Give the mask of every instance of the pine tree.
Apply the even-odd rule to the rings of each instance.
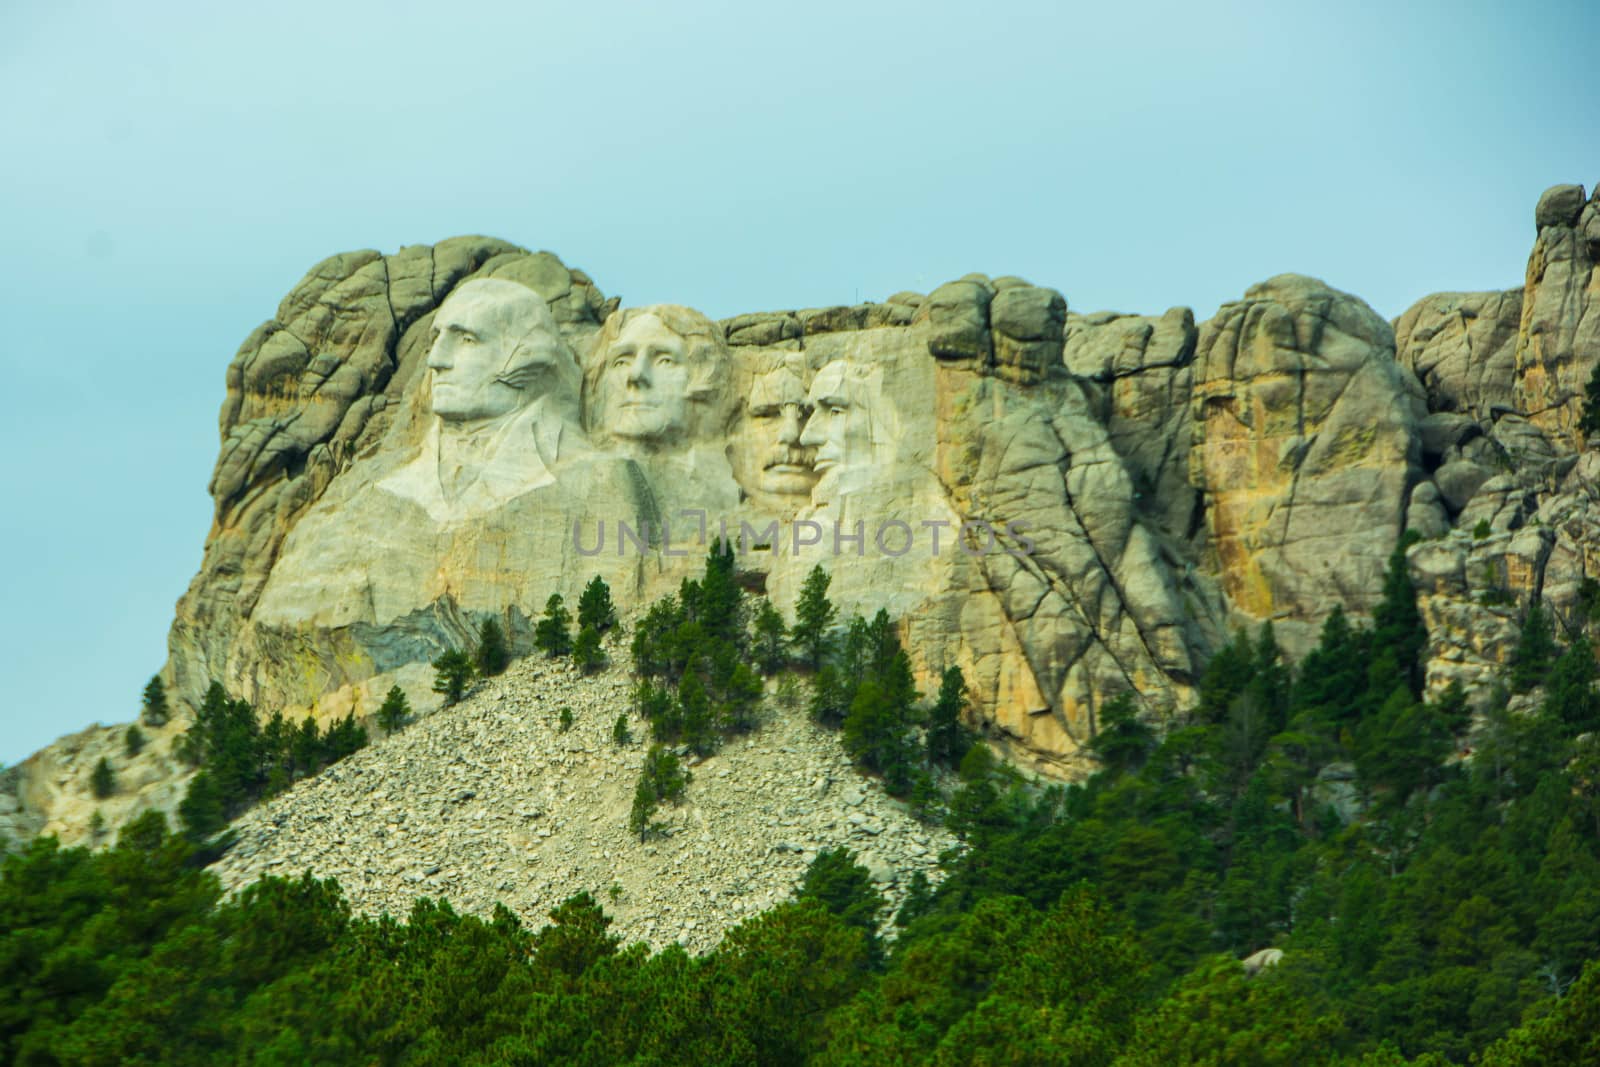
[[[475,666],[471,658],[462,650],[454,649],[441,655],[433,664],[436,674],[433,690],[445,696],[446,704],[455,704],[462,699],[475,674]]]
[[[764,675],[770,676],[782,669],[787,660],[787,629],[780,614],[767,599],[762,599],[754,623],[753,655],[757,665]]]
[[[1600,362],[1596,362],[1587,383],[1584,404],[1578,428],[1587,436],[1600,436]]]
[[[919,723],[921,716],[920,695],[916,688],[909,657],[898,645],[890,632],[895,652],[882,674],[892,717],[880,744],[880,759],[886,790],[892,795],[903,798],[911,789],[913,772],[920,756],[913,741],[912,728]]]
[[[126,754],[129,758],[136,757],[142,750],[146,742],[145,736],[136,723],[128,727],[124,735],[124,746]]]
[[[652,828],[651,818],[656,808],[658,800],[652,787],[652,783],[647,775],[642,775],[637,783],[630,810],[628,823],[630,832],[637,834],[641,842],[646,839]]]
[[[925,769],[919,769],[913,774],[908,800],[909,807],[914,817],[925,823],[937,823],[943,814],[943,796],[931,773]]]
[[[91,785],[94,795],[100,799],[104,799],[112,795],[116,790],[116,782],[114,773],[106,758],[102,757],[95,766],[91,775]]]
[[[740,618],[739,592],[735,570],[736,558],[731,544],[726,539],[716,539],[710,546],[706,560],[704,576],[698,587],[697,619],[706,635],[738,645],[743,645],[743,631]]]
[[[535,627],[535,645],[552,658],[569,655],[572,650],[571,617],[560,594],[552,594],[547,601],[544,614]]]
[[[1370,785],[1388,789],[1395,801],[1401,802],[1414,790],[1428,783],[1447,753],[1450,740],[1447,726],[1433,708],[1416,702],[1406,688],[1398,685],[1376,712],[1361,723],[1357,735],[1359,743],[1355,758],[1363,780]]]
[[[673,752],[658,745],[648,751],[644,769],[652,781],[655,794],[659,800],[676,804],[684,795],[687,787],[693,776],[682,767],[680,760]]]
[[[146,685],[142,697],[141,717],[146,724],[153,726],[165,725],[170,719],[170,710],[164,686],[159,676],[153,676]]]
[[[791,631],[791,639],[803,661],[815,671],[821,667],[829,646],[829,632],[838,610],[826,597],[831,579],[819,564],[813,568],[804,581],[796,607],[796,621]]]
[[[669,743],[676,742],[681,732],[681,725],[676,712],[676,704],[673,693],[670,689],[653,684],[649,679],[641,679],[635,691],[635,701],[637,712],[649,723],[651,735],[656,740]]]
[[[813,678],[811,695],[808,704],[808,714],[813,721],[826,726],[839,726],[848,713],[855,694],[855,686],[834,664],[824,664]]]
[[[1511,657],[1509,682],[1513,691],[1521,693],[1543,683],[1556,656],[1557,650],[1549,616],[1537,600],[1530,606],[1521,626],[1518,642]]]
[[[930,911],[934,903],[933,889],[925,873],[919,869],[912,873],[906,897],[895,917],[895,925],[904,929],[918,918]]]
[[[1214,725],[1221,723],[1227,716],[1234,701],[1248,686],[1253,679],[1256,659],[1254,647],[1244,629],[1238,629],[1228,643],[1218,650],[1207,663],[1201,678],[1199,701],[1193,713],[1194,719],[1201,724]]]
[[[1257,692],[1269,715],[1274,733],[1286,724],[1291,688],[1291,671],[1284,662],[1271,622],[1261,624],[1255,648],[1255,658],[1251,685]]]
[[[377,722],[386,734],[392,734],[399,730],[409,718],[412,713],[404,691],[397,685],[391,687],[377,713]]]
[[[1138,718],[1137,709],[1131,693],[1124,691],[1100,707],[1098,728],[1089,745],[1108,769],[1125,771],[1135,768],[1143,762],[1155,745],[1157,739],[1150,727]]]
[[[1423,681],[1423,656],[1427,643],[1427,631],[1416,602],[1416,591],[1409,574],[1405,550],[1418,539],[1414,531],[1407,531],[1390,557],[1383,585],[1383,596],[1373,613],[1373,649],[1393,652],[1395,663],[1414,697],[1420,697]],[[1368,706],[1379,706],[1390,695],[1386,690],[1368,694]]]
[[[574,643],[572,653],[573,659],[577,666],[586,674],[592,673],[604,665],[606,658],[601,646],[599,634],[593,625],[583,625]]]
[[[727,683],[720,688],[722,697],[718,717],[723,730],[741,732],[754,729],[757,722],[757,713],[764,690],[761,680],[745,662],[736,662]]]
[[[678,688],[676,701],[683,742],[699,755],[708,755],[716,749],[715,724],[710,701],[699,673],[693,665],[685,672]]]
[[[262,737],[263,761],[267,769],[264,795],[271,796],[283,791],[292,783],[294,769],[292,755],[294,732],[280,710],[275,710],[263,730]]]
[[[942,673],[939,693],[929,715],[925,741],[928,759],[932,762],[954,767],[958,765],[973,741],[970,731],[962,724],[962,716],[968,704],[964,677],[959,667],[949,667]]]
[[[1547,673],[1544,711],[1553,721],[1561,723],[1569,734],[1575,735],[1600,729],[1600,696],[1595,691],[1596,667],[1592,646],[1586,638],[1579,636],[1556,660]]]
[[[228,821],[223,798],[215,780],[207,770],[201,770],[191,781],[188,789],[178,808],[178,815],[188,837],[196,841],[208,839],[224,827]]]
[[[502,673],[509,663],[509,653],[503,629],[497,619],[487,618],[481,624],[474,658],[478,672],[484,677],[491,677]]]
[[[321,735],[313,716],[307,715],[302,720],[298,729],[294,731],[290,740],[291,762],[291,772],[293,777],[307,777],[315,773],[320,769],[323,747]]]
[[[1351,718],[1358,711],[1358,699],[1365,687],[1368,652],[1367,632],[1353,628],[1341,605],[1336,605],[1323,624],[1318,645],[1303,659],[1295,680],[1292,702],[1297,709],[1320,709],[1331,723]]]
[[[653,828],[651,817],[660,802],[674,803],[681,798],[691,777],[682,767],[676,755],[657,743],[648,750],[634,796],[629,818],[629,828],[644,840]]]
[[[621,747],[631,744],[632,737],[627,714],[623,713],[618,715],[613,728],[613,741],[616,746]]]
[[[586,626],[592,626],[598,633],[603,633],[617,624],[617,618],[609,587],[600,576],[595,575],[581,593],[578,607],[577,624],[580,629]]]
[[[347,714],[328,729],[322,739],[319,763],[324,766],[337,762],[366,746],[368,739],[367,731],[356,722],[352,714]]]
[[[635,627],[631,644],[631,650],[635,672],[646,678],[663,677],[674,683],[682,664],[679,655],[677,634],[687,621],[687,614],[677,598],[669,595],[655,602]]]
[[[212,682],[197,712],[194,725],[185,737],[182,745],[184,758],[208,770],[223,804],[230,815],[258,795],[265,782],[266,768],[260,724],[251,705],[247,701],[231,699],[219,683]]]
[[[915,690],[910,687],[909,664],[901,652],[894,667],[881,678],[869,677],[858,686],[842,725],[841,741],[846,751],[860,764],[883,775],[885,788],[891,795],[903,795],[910,789],[914,758],[908,727],[914,710]]]
[[[863,931],[867,937],[872,958],[878,960],[882,949],[877,936],[877,919],[887,904],[874,885],[867,869],[855,861],[849,851],[842,847],[819,852],[808,868],[796,897],[801,900],[816,900],[847,925]]]

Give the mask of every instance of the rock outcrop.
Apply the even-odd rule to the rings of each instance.
[[[20,764],[0,772],[0,850],[40,834],[54,834],[68,846],[97,846],[113,841],[117,829],[148,808],[173,813],[184,795],[193,771],[177,757],[174,747],[187,724],[173,721],[160,727],[141,723],[142,745],[133,752],[127,743],[127,726],[96,725],[63,737]],[[91,780],[96,767],[103,758],[112,772],[112,788],[108,796],[97,796]]]
[[[1575,632],[1582,614],[1592,609],[1592,584],[1600,574],[1600,528],[1595,517],[1600,463],[1577,430],[1586,385],[1600,360],[1600,206],[1577,185],[1546,190],[1535,210],[1536,236],[1522,289],[1498,293],[1440,294],[1422,299],[1397,320],[1401,362],[1416,371],[1426,389],[1429,414],[1422,423],[1423,463],[1430,477],[1413,492],[1411,526],[1427,537],[1407,553],[1430,635],[1428,678],[1434,692],[1455,680],[1470,688],[1491,683],[1509,660],[1524,613],[1537,602],[1553,613],[1560,632]]]
[[[1206,562],[1214,568],[1232,607],[1253,618],[1296,622],[1303,639],[1336,604],[1362,613],[1375,605],[1386,560],[1403,529],[1410,489],[1420,476],[1419,424],[1427,409],[1417,380],[1395,361],[1391,327],[1361,301],[1310,278],[1286,274],[1251,288],[1242,301],[1226,304],[1203,329],[1198,344],[1192,402],[1194,441],[1190,454],[1191,482],[1206,495]]]
[[[1521,319],[1515,355],[1515,408],[1550,438],[1572,448],[1583,447],[1578,426],[1585,387],[1600,357],[1600,183],[1586,203],[1582,185],[1554,186],[1541,197],[1536,210],[1537,239],[1528,261]]]
[[[1522,289],[1495,292],[1435,294],[1421,300],[1405,312],[1395,324],[1397,359],[1417,376],[1426,391],[1430,411],[1459,414],[1487,422],[1496,411],[1514,411],[1515,359],[1522,312]]]
[[[1196,330],[1187,312],[1159,320],[1147,359],[1086,381],[1063,358],[1068,311],[1062,294],[1015,279],[973,275],[923,296],[902,292],[883,304],[747,315],[716,324],[685,307],[614,310],[586,278],[553,258],[478,238],[387,255],[356,253],[321,263],[247,343],[230,369],[223,448],[212,487],[218,510],[201,573],[178,608],[168,678],[178,699],[193,705],[212,679],[259,705],[326,716],[369,713],[392,683],[422,707],[433,705],[428,664],[442,650],[465,643],[485,615],[497,616],[521,649],[548,594],[572,596],[595,573],[630,607],[670,591],[695,568],[712,529],[737,541],[748,579],[787,609],[812,565],[832,572],[834,598],[846,613],[887,609],[899,619],[925,685],[952,663],[968,673],[985,720],[1017,757],[1070,774],[1101,699],[1132,688],[1157,712],[1177,705],[1226,613],[1211,584],[1185,576],[1181,543],[1193,503],[1184,502],[1185,381]],[[449,384],[469,371],[457,335],[495,354],[480,383]],[[557,353],[509,376],[500,372],[535,350]],[[548,304],[547,317],[516,289]],[[482,386],[479,408],[461,398]]]
[[[1431,633],[1429,684],[1484,681],[1503,663],[1521,613],[1538,599],[1563,619],[1592,607],[1600,558],[1595,461],[1577,429],[1584,389],[1600,358],[1600,197],[1563,185],[1542,196],[1522,288],[1426,296],[1389,325],[1359,299],[1297,274],[1263,281],[1201,323],[1182,306],[1151,316],[1072,311],[1059,291],[980,273],[878,303],[740,314],[719,322],[677,305],[625,309],[556,257],[485,238],[331,257],[311,270],[229,365],[205,561],[177,610],[164,677],[182,715],[213,679],[266,709],[367,717],[394,683],[423,711],[436,706],[428,662],[495,616],[522,652],[546,597],[603,575],[626,612],[636,612],[698,570],[708,536],[734,540],[744,584],[788,612],[810,567],[824,566],[844,612],[892,612],[925,691],[944,667],[960,666],[975,693],[974,722],[1012,759],[1046,775],[1079,776],[1102,701],[1130,689],[1152,719],[1182,709],[1208,656],[1234,628],[1272,621],[1290,652],[1304,652],[1335,605],[1359,615],[1377,603],[1386,560],[1404,529],[1423,535],[1408,554]],[[88,741],[58,744],[11,774],[0,827],[68,826],[93,808],[71,794]]]
[[[168,685],[177,700],[195,706],[212,680],[222,681],[232,691],[290,709],[358,705],[350,683],[411,663],[431,648],[465,639],[467,622],[449,598],[423,602],[416,617],[392,616],[365,620],[386,633],[363,631],[359,623],[310,641],[277,621],[251,625],[291,531],[337,481],[343,494],[391,467],[425,435],[427,412],[418,400],[425,395],[433,313],[448,294],[467,278],[492,278],[518,284],[542,296],[563,333],[582,340],[612,308],[583,273],[570,271],[552,255],[533,254],[493,239],[467,237],[384,255],[369,251],[333,256],[314,267],[282,301],[275,316],[248,337],[227,370],[227,394],[220,417],[222,445],[210,486],[216,512],[199,572],[181,601],[169,640]],[[382,545],[375,545],[369,562],[380,569],[386,563]],[[420,566],[435,571],[440,562],[430,557]]]

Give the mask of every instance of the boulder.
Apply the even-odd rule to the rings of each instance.
[[[1437,488],[1439,496],[1452,513],[1459,513],[1471,499],[1481,485],[1495,475],[1492,470],[1467,459],[1457,459],[1443,465],[1434,473],[1433,482]]]
[[[1112,443],[1134,474],[1138,506],[1168,537],[1187,539],[1199,499],[1189,480],[1188,454],[1193,434],[1190,397],[1198,332],[1191,309],[1177,306],[1159,317],[1102,313],[1067,316],[1062,359],[1068,371],[1091,382],[1097,418],[1106,423]]]
[[[1527,263],[1524,299],[1514,360],[1515,383],[1513,406],[1548,437],[1570,448],[1581,447],[1580,421],[1585,387],[1600,358],[1600,240],[1600,201],[1583,202],[1581,186],[1558,186],[1544,193],[1537,211],[1538,233]]]
[[[1492,292],[1431,294],[1413,305],[1394,323],[1397,360],[1414,373],[1426,390],[1428,407],[1434,412],[1460,413],[1485,422],[1496,408],[1508,408],[1514,403],[1516,350],[1523,303],[1522,289]]]
[[[1547,227],[1571,227],[1577,225],[1581,213],[1585,205],[1585,194],[1583,186],[1576,184],[1564,184],[1551,187],[1542,193],[1536,206],[1535,217],[1536,227],[1541,230]]]
[[[1423,391],[1412,374],[1395,361],[1392,329],[1367,304],[1309,277],[1285,274],[1249,289],[1243,300],[1224,305],[1200,333],[1195,364],[1193,398],[1194,442],[1190,452],[1191,481],[1205,494],[1206,565],[1216,573],[1233,608],[1251,618],[1302,623],[1297,641],[1310,642],[1309,629],[1336,604],[1367,612],[1379,599],[1385,563],[1401,533],[1411,486],[1421,478],[1420,424],[1425,412]]]

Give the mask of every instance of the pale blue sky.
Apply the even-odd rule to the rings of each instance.
[[[0,762],[14,762],[65,731],[132,717],[143,682],[161,665],[173,606],[200,562],[225,366],[239,343],[311,264],[333,251],[421,243],[473,231],[556,252],[627,303],[678,301],[714,314],[878,299],[976,271],[1017,274],[1064,291],[1072,308],[1155,312],[1186,303],[1203,319],[1254,282],[1288,269],[1320,276],[1392,317],[1427,292],[1520,285],[1538,192],[1552,183],[1600,181],[1599,4],[1591,2],[1351,4],[589,3],[186,5],[12,1],[0,13],[0,301],[9,418],[0,423],[0,547],[9,585],[0,624]]]

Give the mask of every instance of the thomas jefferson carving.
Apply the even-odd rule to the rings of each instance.
[[[739,494],[726,455],[726,438],[734,407],[731,356],[721,327],[697,311],[676,305],[656,305],[613,312],[597,339],[585,376],[586,427],[594,440],[610,444],[637,462],[655,499],[657,513],[672,522],[683,509],[704,510],[712,522],[735,511]]]

